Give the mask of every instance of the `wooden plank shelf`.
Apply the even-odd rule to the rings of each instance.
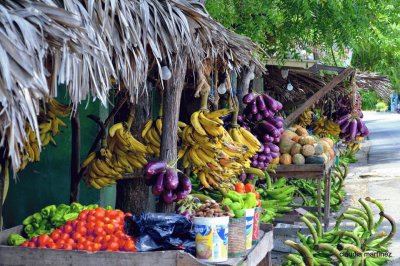
[[[106,252],[102,251],[94,253],[73,250],[71,251],[52,249],[44,249],[6,246],[7,237],[12,233],[21,233],[23,226],[17,226],[0,233],[0,266],[32,265],[50,266],[59,265],[89,266],[110,265],[115,265],[124,266],[122,265],[137,266],[159,265],[168,266],[185,266],[222,265],[227,266],[248,265],[271,266],[271,257],[270,253],[273,247],[273,231],[260,231],[260,241],[249,250],[246,255],[236,258],[230,258],[227,262],[213,264],[201,262],[191,255],[181,250],[158,251],[150,252]]]
[[[331,177],[331,169],[334,164],[334,160],[330,160],[327,164],[315,164],[293,165],[278,165],[275,171],[275,173],[271,173],[271,177],[276,179],[282,177],[304,179],[317,179],[317,186],[318,204],[317,208],[318,212],[318,217],[322,222],[322,213],[324,213],[324,229],[327,230],[329,224],[330,206],[329,201],[330,203]],[[324,183],[324,208],[322,208],[322,180]]]

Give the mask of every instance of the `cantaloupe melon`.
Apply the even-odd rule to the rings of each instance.
[[[297,165],[301,165],[305,164],[305,157],[301,154],[296,154],[291,158],[293,159],[293,163]]]
[[[299,127],[298,127],[296,131],[296,134],[300,136],[307,136],[309,135],[307,130],[305,128]]]
[[[315,155],[320,155],[324,153],[324,147],[321,143],[317,143],[317,145],[316,143],[314,147],[315,149]]]
[[[297,143],[295,143],[292,147],[290,153],[293,157],[295,154],[299,154],[301,153],[302,145],[301,145]]]
[[[293,145],[295,144],[295,142],[288,138],[281,138],[279,145],[280,151],[280,153],[285,153],[289,154]]]
[[[315,150],[313,145],[309,144],[307,144],[302,147],[302,152],[301,152],[305,157],[312,156],[315,154]]]
[[[292,162],[292,158],[290,154],[284,153],[286,154],[283,154],[281,155],[279,160],[280,164],[287,165],[291,164]]]
[[[320,139],[328,143],[331,148],[333,147],[334,143],[332,139],[328,138],[325,137],[325,138]]]
[[[302,145],[311,144],[311,145],[315,144],[315,139],[311,136],[304,136],[300,138],[299,143]]]
[[[327,151],[331,148],[327,142],[323,140],[319,140],[318,143],[322,144],[324,148],[324,152],[329,152]]]
[[[282,133],[281,138],[287,138],[292,139],[297,136],[299,136],[296,133],[290,130],[286,130]]]
[[[296,135],[296,136],[291,139],[297,143],[298,143],[301,138],[301,136]]]
[[[271,164],[275,164],[275,165],[279,164],[280,158],[279,156],[275,158],[271,161]]]

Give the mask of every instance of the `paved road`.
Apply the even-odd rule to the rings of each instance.
[[[370,135],[367,142],[364,146],[359,154],[359,162],[352,171],[354,175],[349,181],[349,187],[352,194],[357,194],[357,190],[363,192],[359,195],[365,194],[377,199],[383,203],[385,207],[385,212],[391,215],[395,220],[400,230],[400,114],[369,112],[365,112],[365,121],[370,131]],[[394,238],[390,247],[393,257],[392,265],[400,265],[400,232],[398,232]],[[384,222],[382,229],[388,232],[391,227],[389,223]],[[359,178],[360,174],[365,174],[369,177]],[[377,210],[373,211],[377,214]]]

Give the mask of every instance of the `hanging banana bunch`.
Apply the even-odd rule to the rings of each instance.
[[[190,168],[198,177],[200,181],[205,188],[231,188],[236,181],[237,175],[243,172],[245,168],[250,166],[250,159],[258,149],[256,143],[250,147],[240,141],[244,141],[235,132],[235,136],[239,141],[233,139],[223,126],[223,121],[219,118],[233,112],[229,109],[221,109],[210,113],[206,107],[208,94],[202,95],[202,102],[200,110],[193,113],[190,120],[190,125],[184,128],[182,135],[182,142],[183,146],[179,152],[177,157],[182,158],[183,168]],[[243,134],[238,127],[240,134]]]
[[[85,161],[81,165],[82,170],[84,168],[83,177],[87,184],[97,189],[101,189],[101,188],[116,184],[116,180],[123,178],[124,169],[116,166],[116,165],[113,161],[113,155],[109,149],[105,145],[103,140],[103,146],[100,151],[96,151],[89,154]]]
[[[306,127],[312,123],[313,119],[313,112],[309,109],[307,110],[299,116],[297,124],[305,128]]]
[[[314,128],[314,132],[315,132],[317,136],[325,136],[330,135],[338,138],[341,131],[340,126],[336,123],[328,118],[327,116],[324,116],[322,117],[316,121],[316,124]]]
[[[46,110],[41,109],[38,119],[41,144],[43,148],[50,143],[56,145],[54,137],[60,133],[60,127],[68,127],[59,117],[66,117],[70,115],[71,111],[71,107],[60,103],[56,99],[50,98],[46,105]],[[35,133],[29,124],[27,123],[25,127],[26,135],[25,144],[24,142],[23,152],[20,151],[20,156],[21,162],[20,167],[18,171],[22,170],[26,167],[29,162],[35,162],[40,161],[40,154],[39,143]]]

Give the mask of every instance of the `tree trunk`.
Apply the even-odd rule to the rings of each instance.
[[[172,71],[172,78],[166,82],[166,88],[164,89],[163,106],[163,122],[161,144],[160,159],[168,163],[175,162],[177,158],[177,131],[181,98],[186,71],[186,59],[180,59],[178,56]],[[166,213],[174,211],[174,204],[164,204],[161,199],[156,207],[157,211]]]
[[[0,231],[2,231],[3,225],[3,219],[2,215],[3,205],[3,201],[4,193],[3,195],[4,190],[5,180],[5,174],[4,176],[5,171],[3,168],[0,172]],[[4,167],[5,163],[5,160],[0,162],[2,167]]]
[[[149,187],[145,183],[143,172],[139,172],[135,173],[136,178],[130,179],[121,179],[117,183],[116,208],[126,212],[130,212],[134,214],[139,214],[148,211],[148,203]],[[144,96],[135,103],[135,117],[130,131],[133,133],[134,137],[141,141],[140,130],[144,123],[151,117],[150,107],[152,103],[150,94],[149,96]],[[129,114],[129,104],[125,104],[116,120],[121,121],[126,121]]]
[[[71,118],[72,141],[71,139],[71,164],[70,168],[71,174],[70,172],[71,177],[70,198],[70,203],[79,201],[79,194],[80,172],[80,149],[81,145],[80,132],[80,125],[79,112],[78,107]]]
[[[242,101],[243,96],[247,94],[249,90],[250,81],[254,78],[255,64],[252,63],[249,68],[245,68],[238,78],[237,92],[237,96],[239,101],[239,109],[241,113],[245,107],[245,105]]]

